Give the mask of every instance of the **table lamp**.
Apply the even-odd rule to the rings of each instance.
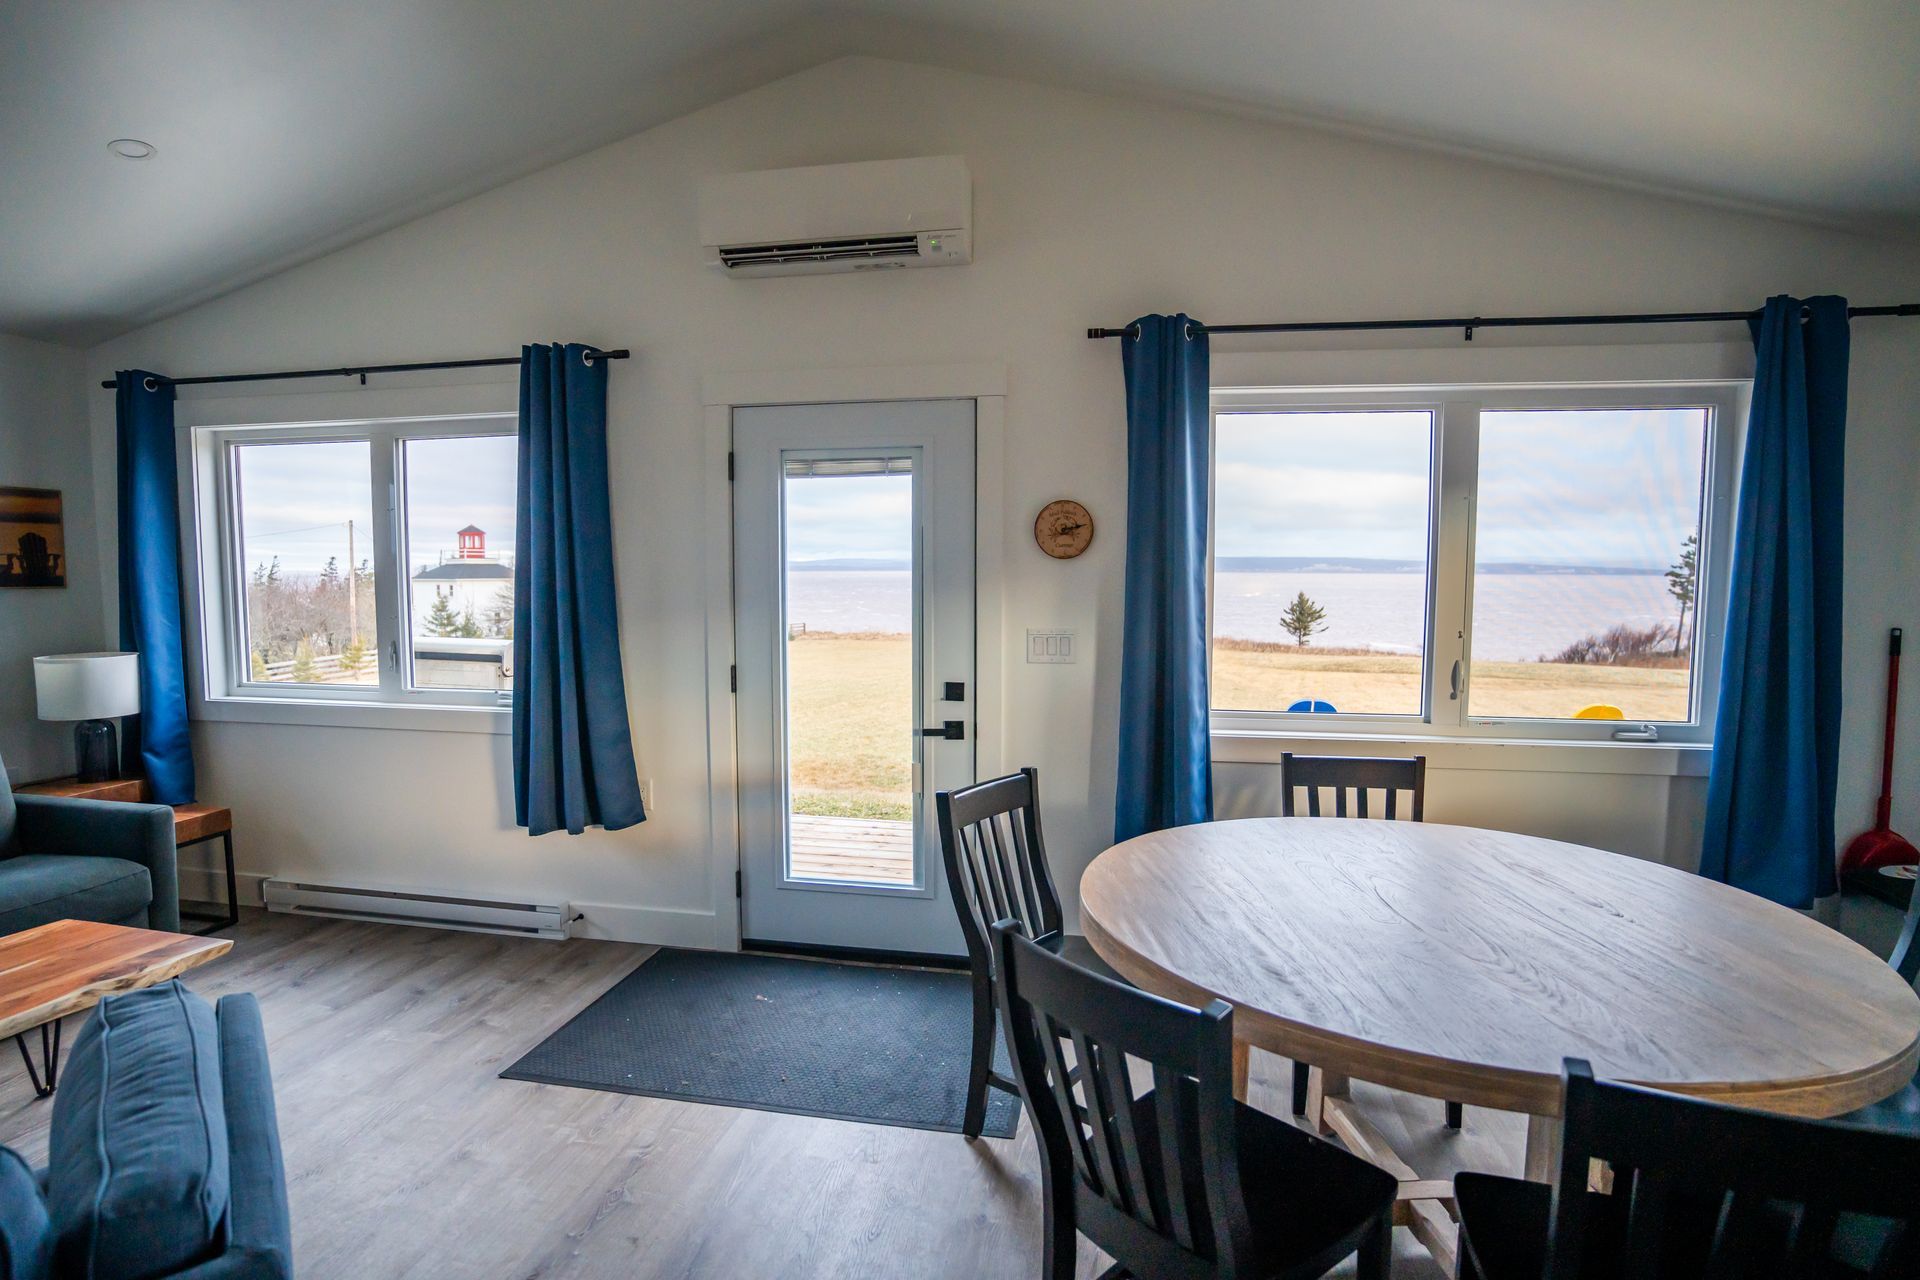
[[[95,652],[35,657],[34,662],[38,719],[49,721],[79,721],[75,729],[76,772],[79,782],[103,782],[116,776],[118,748],[114,718],[138,713],[141,705],[137,653]]]

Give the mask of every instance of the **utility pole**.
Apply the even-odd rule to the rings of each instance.
[[[351,518],[347,523],[348,547],[348,572],[347,577],[349,596],[349,644],[358,640],[357,604],[357,561],[355,555],[355,523]]]

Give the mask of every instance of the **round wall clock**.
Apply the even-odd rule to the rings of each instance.
[[[1075,558],[1087,550],[1093,538],[1094,528],[1091,514],[1077,501],[1062,499],[1050,502],[1041,510],[1035,521],[1034,532],[1036,543],[1048,555],[1057,559]]]

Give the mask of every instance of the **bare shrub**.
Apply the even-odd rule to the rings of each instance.
[[[1552,656],[1542,655],[1539,661],[1560,664],[1624,666],[1657,668],[1686,666],[1689,654],[1681,644],[1678,628],[1673,623],[1660,623],[1643,628],[1620,624],[1598,634],[1591,634],[1571,644]]]

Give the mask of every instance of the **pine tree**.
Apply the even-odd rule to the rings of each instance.
[[[340,669],[350,674],[357,674],[364,666],[367,656],[367,647],[364,641],[356,636],[343,649],[340,656]]]
[[[312,646],[306,638],[302,638],[297,644],[291,674],[291,680],[301,683],[310,683],[316,680],[316,671]]]
[[[323,568],[320,580],[323,587],[329,589],[337,587],[342,581],[338,565],[337,557],[330,557]]]
[[[1667,589],[1679,605],[1679,616],[1676,628],[1673,651],[1676,655],[1681,652],[1687,637],[1687,621],[1695,601],[1696,591],[1699,540],[1697,532],[1688,536],[1683,543],[1679,559],[1666,571]]]
[[[426,629],[431,636],[444,638],[461,635],[461,618],[453,611],[450,595],[446,592],[437,590],[432,608],[426,620]]]
[[[482,638],[484,633],[472,609],[470,605],[459,620],[457,635],[462,638]]]
[[[265,681],[268,677],[265,659],[258,649],[250,650],[250,674],[252,679],[256,681]]]
[[[1307,646],[1312,635],[1325,630],[1326,610],[1309,599],[1302,590],[1281,616],[1281,627],[1295,638],[1297,645]]]

